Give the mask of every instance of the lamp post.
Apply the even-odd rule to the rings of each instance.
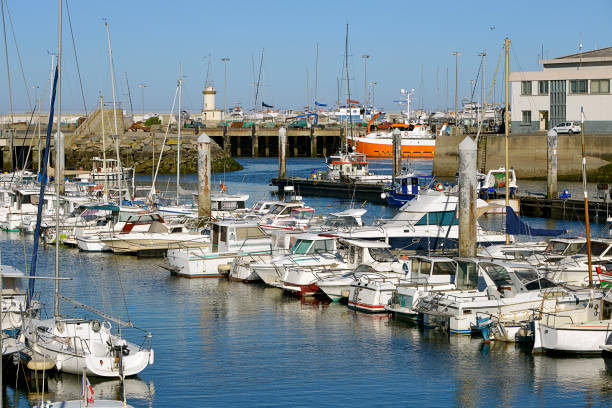
[[[225,57],[220,59],[224,64],[224,119],[223,117],[224,121],[227,114],[227,64],[230,60],[229,58]]]
[[[367,61],[370,57],[371,56],[367,54],[363,54],[362,57],[364,61],[364,103],[363,101],[364,108],[367,104],[368,95],[367,90]]]
[[[146,84],[142,83],[138,84],[138,85],[141,89],[141,99],[142,115],[142,119],[143,125],[145,120],[144,116],[145,114],[144,103],[144,88],[146,88]]]
[[[454,111],[455,117],[455,126],[457,126],[458,112],[458,62],[458,58],[461,54],[461,52],[457,51],[455,51],[451,53],[456,57],[456,79],[455,100],[455,113]]]
[[[375,87],[377,84],[377,82],[370,82],[371,90],[371,96],[372,94],[371,102],[373,108],[375,104]]]

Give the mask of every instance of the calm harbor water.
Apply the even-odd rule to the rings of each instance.
[[[136,407],[249,406],[600,406],[612,406],[612,372],[607,371],[602,358],[558,358],[535,356],[513,344],[483,345],[481,340],[423,330],[379,316],[366,315],[348,310],[346,306],[313,299],[304,300],[285,295],[278,289],[232,282],[220,279],[177,279],[158,266],[163,260],[101,254],[89,254],[69,249],[61,249],[61,275],[74,278],[62,283],[62,293],[121,318],[131,320],[137,326],[153,333],[156,362],[138,377],[126,380],[127,401]],[[276,174],[276,159],[244,159],[245,170],[224,175],[229,191],[248,193],[253,200],[268,197],[273,188],[268,185],[268,179]],[[25,268],[24,254],[31,258],[31,237],[12,233],[1,233],[0,244],[3,263]],[[75,375],[52,376],[46,400],[79,399],[80,381]],[[13,379],[5,375],[5,407],[25,407],[33,405],[39,397],[23,386],[15,388]],[[351,205],[350,200],[304,197],[306,203],[317,208],[317,213],[336,211]],[[96,398],[117,398],[120,394],[119,382],[92,379]],[[306,175],[313,169],[322,169],[321,160],[295,159],[288,162],[289,174]],[[39,254],[39,274],[53,275],[54,247],[43,247]],[[585,227],[576,222],[527,219],[532,225],[563,226],[578,234]],[[50,312],[52,285],[51,281],[40,281],[35,284]],[[367,203],[368,219],[393,216],[393,210]],[[132,341],[141,344],[143,332],[131,329],[123,333]],[[83,315],[83,311],[63,302],[62,311],[67,314]],[[417,172],[431,172],[431,161],[417,162]],[[390,161],[376,161],[372,167],[390,172]],[[183,176],[187,188],[195,184],[195,176]],[[499,220],[491,219],[486,221],[495,225]]]

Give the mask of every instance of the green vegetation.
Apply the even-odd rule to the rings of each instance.
[[[156,116],[152,116],[145,121],[144,125],[147,126],[157,125],[161,124],[161,120]]]

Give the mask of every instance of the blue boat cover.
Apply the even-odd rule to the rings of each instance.
[[[510,206],[506,206],[506,231],[508,234],[517,235],[544,236],[556,236],[564,234],[568,231],[567,230],[559,229],[544,229],[532,228],[521,221],[520,219]]]

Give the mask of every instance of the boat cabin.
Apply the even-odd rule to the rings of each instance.
[[[497,261],[479,262],[479,266],[486,286],[486,292],[490,299],[496,299],[513,297],[521,293],[538,290],[556,287],[557,285],[546,278],[540,277],[536,268],[527,264],[519,264]]]
[[[346,250],[347,256],[345,257],[348,263],[354,267],[365,264],[376,270],[379,269],[375,266],[385,263],[393,263],[397,262],[399,265],[398,259],[390,250],[390,245],[384,242],[368,240],[344,239],[339,241],[342,245],[347,247]]]
[[[163,218],[157,213],[127,214],[120,211],[119,216],[120,221],[124,220],[124,224],[120,232],[120,233],[125,234],[132,232],[148,232],[152,224],[156,222],[160,224],[164,224]]]
[[[336,241],[334,238],[310,233],[296,235],[296,242],[289,251],[290,255],[310,255],[324,253],[332,253],[337,251]]]
[[[577,254],[586,245],[586,238],[569,238],[567,239],[551,239],[548,243],[547,247],[540,253],[546,257],[546,262],[551,262],[558,261],[564,257]]]
[[[451,258],[439,256],[411,256],[407,265],[410,278],[418,283],[438,284],[451,283],[454,279],[457,267],[457,263],[453,260]]]
[[[328,179],[338,181],[340,181],[344,176],[352,179],[358,179],[364,176],[370,176],[369,165],[366,159],[366,155],[361,153],[352,152],[350,153],[342,153],[330,156],[326,158],[326,164],[328,168]]]
[[[489,170],[486,176],[482,174],[477,175],[479,196],[482,199],[486,200],[490,199],[505,198],[506,180],[506,171],[504,167],[500,167],[499,169],[493,169]],[[514,169],[510,168],[508,171],[509,177],[509,185],[508,183],[510,198],[514,198],[515,194],[517,191],[517,181]]]
[[[349,209],[339,212],[332,213],[328,214],[323,223],[322,227],[335,228],[342,228],[359,227],[363,226],[363,222],[362,218],[363,214],[365,214],[367,210],[359,208],[360,209]]]
[[[211,194],[211,211],[227,211],[246,210],[246,202],[249,198],[249,195],[245,194]]]
[[[25,296],[25,292],[24,285],[23,281],[25,276],[24,272],[12,266],[6,265],[0,265],[0,269],[2,276],[2,300],[6,299],[11,300],[15,298],[15,296]],[[5,309],[6,305],[2,308]]]
[[[251,222],[235,221],[218,221],[212,223],[210,252],[216,253],[239,252],[247,251],[251,252],[259,250],[265,251],[266,250],[270,251],[272,243],[271,238],[268,234],[255,223]]]

